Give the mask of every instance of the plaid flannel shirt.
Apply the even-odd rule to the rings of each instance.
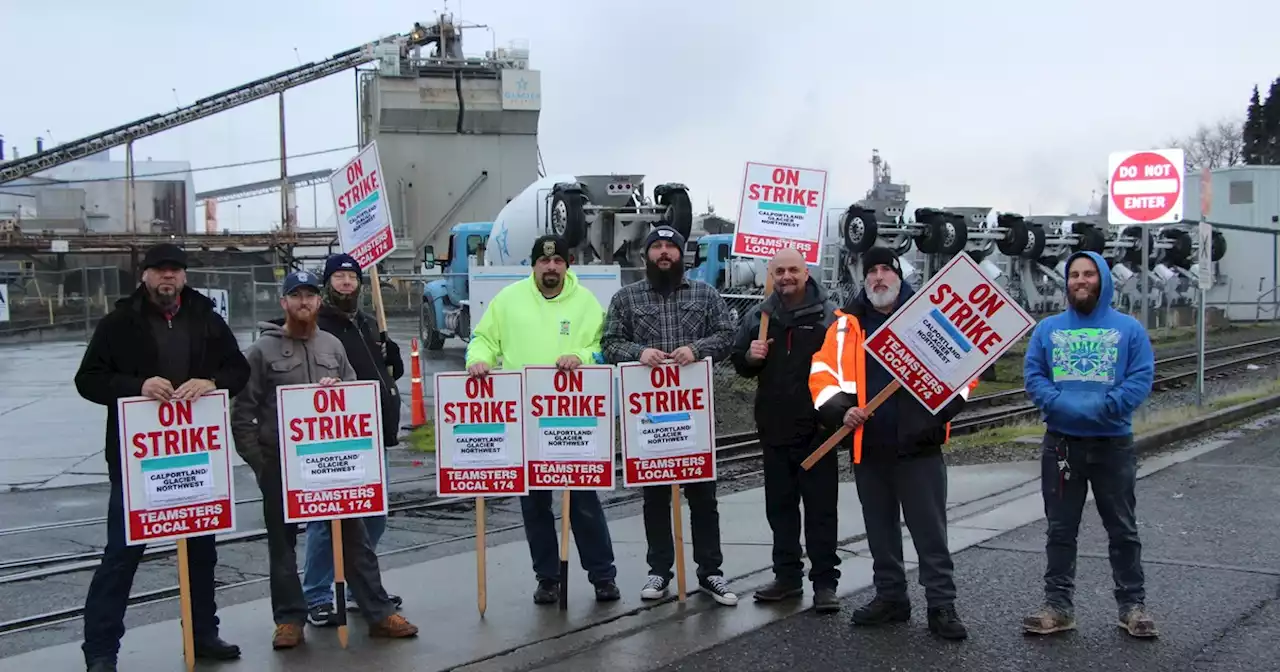
[[[729,356],[736,328],[725,301],[713,287],[700,281],[684,279],[674,292],[665,297],[654,289],[648,280],[644,279],[621,288],[611,300],[600,345],[607,363],[616,364],[638,360],[643,349],[654,348],[669,353],[683,346],[690,346],[696,360],[710,356],[715,363]]]

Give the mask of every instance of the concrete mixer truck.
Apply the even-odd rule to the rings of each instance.
[[[454,225],[449,244],[449,259],[443,262],[445,277],[427,283],[423,293],[425,346],[433,350],[442,348],[447,337],[469,340],[471,326],[480,320],[485,300],[472,284],[483,280],[486,297],[494,288],[523,278],[529,271],[501,272],[496,267],[529,266],[533,241],[548,232],[564,237],[570,248],[571,261],[580,280],[606,307],[618,285],[637,279],[644,264],[642,247],[644,238],[654,226],[668,223],[688,239],[694,218],[686,185],[671,182],[656,186],[650,199],[644,192],[643,175],[558,175],[540,178],[507,203],[493,222],[473,222]]]

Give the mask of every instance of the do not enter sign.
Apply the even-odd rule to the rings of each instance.
[[[1164,224],[1182,222],[1184,170],[1184,152],[1180,149],[1116,152],[1110,155],[1108,172],[1109,178],[1110,204],[1107,218],[1111,224]]]

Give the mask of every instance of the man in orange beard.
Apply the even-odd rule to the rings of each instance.
[[[295,525],[285,523],[282,490],[282,466],[279,461],[277,387],[282,385],[313,384],[329,385],[358,379],[339,338],[316,327],[320,303],[320,276],[301,270],[284,278],[280,302],[286,314],[282,321],[260,323],[262,335],[246,353],[251,372],[247,387],[232,403],[231,423],[237,451],[254,472],[263,495],[264,518],[268,534],[271,600],[275,625],[273,649],[293,648],[305,641],[303,632],[308,610],[297,568]],[[378,562],[361,519],[351,517],[342,521],[343,552],[347,581],[369,625],[369,636],[396,638],[416,636],[418,629],[398,614],[382,586]]]

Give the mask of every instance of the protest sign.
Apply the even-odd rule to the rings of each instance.
[[[614,432],[615,407],[614,400],[614,368],[609,366],[581,366],[571,371],[562,371],[553,366],[526,366],[524,370],[525,382],[525,436],[528,449],[528,467],[529,489],[613,490],[615,445]]]
[[[711,360],[707,358],[681,367],[673,363],[652,367],[636,362],[620,364],[623,426],[624,487],[680,484],[716,480],[716,468],[714,454],[714,420]]]
[[[331,174],[329,182],[334,201],[339,239],[343,251],[352,256],[362,268],[367,269],[389,256],[397,248],[391,216],[391,208],[381,167],[376,141],[370,141],[355,158]]]
[[[482,377],[473,377],[464,372],[437,373],[435,377],[435,432],[437,447],[437,495],[475,497],[525,495],[528,491],[528,484],[525,453],[523,376],[521,372],[494,371]]]
[[[378,515],[387,513],[386,478],[382,451],[384,443],[379,385],[376,381],[351,381],[325,386],[315,384],[289,385],[277,387],[278,428],[286,523],[294,523]]]
[[[234,491],[231,475],[231,450],[228,414],[228,392],[216,390],[194,400],[186,401],[158,401],[143,397],[122,398],[117,403],[124,500],[126,544],[139,545],[235,530]]]

